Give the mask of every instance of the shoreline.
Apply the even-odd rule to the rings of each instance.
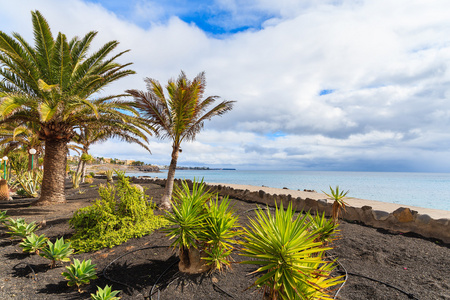
[[[376,200],[371,200],[353,197],[347,197],[346,200],[349,206],[360,208],[364,206],[371,206],[374,210],[378,210],[392,212],[401,207],[408,208],[413,211],[416,211],[420,214],[428,215],[434,219],[450,219],[450,210],[437,209],[433,208],[427,208],[418,206],[399,203],[387,202]],[[308,198],[316,200],[325,199],[329,198],[325,194],[318,192],[309,192],[263,186],[258,186],[243,184],[222,183],[204,182],[213,185],[219,185],[233,187],[254,192],[262,190],[266,193],[284,195],[290,195],[295,198],[299,197],[304,199]],[[164,173],[160,171],[141,171],[135,166],[122,165],[104,164],[87,165],[89,171],[100,171],[110,169],[115,169],[131,173],[136,177],[142,177],[137,174],[155,174],[152,176],[148,175],[149,179],[155,177],[159,179],[165,179],[162,177],[160,178],[157,174]]]
[[[348,197],[344,199],[350,207],[361,208],[364,206],[371,206],[373,210],[385,211],[391,213],[401,207],[408,208],[412,211],[416,211],[420,214],[428,215],[434,219],[450,219],[450,211],[413,206],[404,204],[400,204],[371,200]],[[267,187],[261,187],[249,185],[205,182],[209,185],[219,185],[236,189],[244,190],[248,190],[251,192],[258,192],[261,190],[268,194],[287,195],[291,195],[294,199],[299,197],[303,199],[309,198],[315,200],[327,199],[328,198],[325,194],[317,192],[310,192],[286,189]]]
[[[407,233],[409,232],[417,234],[427,238],[431,238],[440,240],[450,245],[450,212],[442,210],[430,209],[363,199],[346,198],[347,205],[342,214],[342,219],[351,222],[356,222],[372,227],[395,232]],[[332,207],[334,201],[330,199],[324,194],[313,191],[300,191],[290,190],[286,188],[275,188],[236,184],[226,184],[205,182],[209,190],[221,196],[227,196],[232,199],[242,200],[246,202],[259,204],[266,206],[282,205],[285,207],[291,203],[296,211],[309,211],[321,213],[325,213],[327,217],[332,215]],[[138,184],[152,182],[161,186],[165,186],[167,179],[158,179],[145,176],[146,177],[132,177],[132,182]],[[190,180],[187,180],[189,187],[194,183]],[[181,180],[175,179],[176,183],[179,184]]]

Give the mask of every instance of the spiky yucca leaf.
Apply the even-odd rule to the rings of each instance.
[[[325,211],[321,214],[317,212],[314,216],[308,213],[308,218],[310,221],[310,230],[315,232],[320,240],[325,244],[331,243],[332,241],[336,239],[337,233],[340,231],[336,228],[340,225],[337,223],[335,223],[333,219],[327,219],[325,216]]]
[[[236,228],[238,228],[238,217],[230,207],[230,202],[227,196],[220,203],[217,194],[206,206],[206,214],[204,230],[201,235],[200,240],[205,241],[206,243],[205,251],[207,255],[204,259],[216,269],[220,270],[230,266],[230,255],[234,248],[235,238],[242,232]]]

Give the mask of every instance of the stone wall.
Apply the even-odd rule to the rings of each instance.
[[[445,243],[450,244],[450,219],[440,219],[436,220],[425,214],[420,214],[416,211],[401,207],[393,212],[374,210],[370,206],[356,207],[352,207],[348,206],[341,216],[344,220],[358,222],[376,228],[405,233],[410,232],[415,233],[427,238],[433,238],[441,240]],[[228,196],[233,199],[237,199],[253,203],[274,206],[275,202],[279,205],[282,203],[285,208],[290,202],[297,211],[325,212],[326,216],[331,216],[332,206],[332,201],[324,199],[318,200],[307,198],[294,198],[290,195],[286,195],[268,194],[261,190],[258,192],[252,192],[248,190],[242,190],[220,185],[207,185],[212,192],[216,192],[222,196]],[[156,179],[144,178],[146,179],[133,178],[133,182],[140,183],[151,182],[165,187],[165,179]],[[179,184],[182,180],[174,180]],[[189,179],[188,184],[193,184]]]

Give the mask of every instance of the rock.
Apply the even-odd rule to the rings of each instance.
[[[410,209],[409,208],[405,208],[401,207],[399,208],[393,212],[393,214],[397,219],[400,223],[412,222],[414,219],[413,215]]]
[[[378,221],[383,221],[387,219],[389,216],[391,214],[385,211],[376,210],[372,210],[372,214],[374,219]]]
[[[362,206],[361,208],[364,212],[370,210],[372,210],[372,207],[370,206]]]
[[[259,190],[259,192],[258,193],[260,198],[264,198],[265,192],[263,190]]]
[[[417,221],[424,224],[428,224],[433,220],[429,215],[425,214],[422,214],[417,216],[416,221]]]
[[[320,204],[321,203],[326,205],[328,202],[328,200],[326,199],[319,199],[317,200]]]

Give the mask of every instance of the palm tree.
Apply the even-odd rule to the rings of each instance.
[[[205,120],[209,120],[216,115],[221,115],[232,109],[233,101],[224,101],[208,110],[209,106],[214,103],[218,96],[210,96],[203,100],[206,84],[205,75],[203,71],[195,77],[192,81],[188,80],[184,72],[183,70],[176,81],[171,79],[166,87],[169,96],[168,100],[165,96],[163,88],[158,81],[148,78],[144,79],[147,85],[147,91],[131,90],[125,91],[133,96],[138,107],[143,111],[143,115],[149,122],[153,126],[158,137],[163,138],[170,138],[172,141],[172,149],[171,162],[169,168],[164,195],[162,201],[161,208],[171,210],[171,205],[170,201],[172,194],[176,167],[179,154],[181,151],[181,144],[183,140],[191,141],[195,139],[197,133],[203,128]]]
[[[54,38],[47,22],[39,11],[33,11],[32,18],[35,44],[33,49],[18,32],[10,36],[0,31],[0,78],[4,77],[0,82],[0,123],[17,122],[30,122],[37,125],[39,138],[45,142],[44,171],[41,196],[36,205],[43,205],[65,202],[64,186],[67,145],[74,135],[74,127],[83,124],[92,125],[107,122],[111,116],[121,117],[126,123],[128,116],[125,111],[137,114],[130,102],[121,102],[118,98],[125,95],[107,95],[93,100],[89,98],[111,83],[136,72],[126,69],[131,64],[118,64],[115,60],[128,51],[124,51],[112,56],[108,57],[118,45],[117,41],[108,42],[97,51],[88,55],[90,45],[97,33],[89,32],[82,38],[74,37],[69,41],[64,34],[60,33]]]

